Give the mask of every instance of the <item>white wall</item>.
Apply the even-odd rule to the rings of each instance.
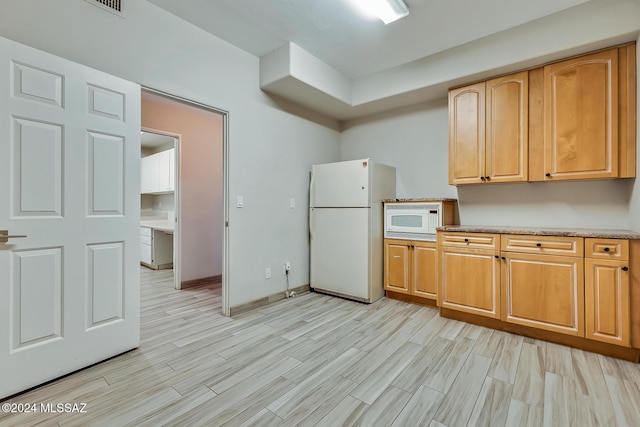
[[[174,135],[178,140],[177,146],[178,162],[177,174],[178,198],[178,211],[174,210],[178,217],[179,231],[173,248],[179,252],[179,266],[176,270],[180,283],[197,281],[222,274],[224,219],[223,164],[224,119],[221,114],[174,100],[155,94],[144,92],[142,96],[141,109],[141,127]]]
[[[448,155],[447,151],[448,129],[447,99],[442,98],[440,102],[433,102],[344,123],[341,141],[341,160],[367,157],[396,166],[398,177],[398,197],[454,197],[459,199],[460,223],[472,225],[493,225],[631,229],[640,230],[640,186],[635,179],[571,182],[480,185],[453,187],[447,184]],[[593,49],[637,38],[640,26],[638,5],[626,0],[595,0],[582,6],[584,14],[568,19],[563,12],[520,27],[487,37],[416,62],[413,66],[379,73],[359,80],[354,95],[361,89],[372,95],[374,86],[379,96],[397,85],[411,86],[440,74],[436,81],[449,81],[449,86],[457,84],[505,72],[505,64],[517,64],[526,67],[583,50],[587,45]],[[421,67],[428,64],[429,74]],[[637,160],[640,166],[640,149]]]
[[[153,195],[147,194],[141,194],[141,209],[146,209],[158,211],[172,211],[175,213],[176,209],[175,202],[175,198],[174,194]]]
[[[343,130],[341,148],[341,160],[349,160],[369,157],[376,161],[396,167],[396,179],[397,197],[457,197],[456,188],[447,184],[448,179],[447,156],[448,158],[447,98],[435,102],[413,106],[363,119],[355,120],[347,123]]]
[[[285,290],[285,276],[279,269],[286,259],[292,262],[291,287],[308,283],[308,242],[307,225],[308,175],[311,164],[337,160],[339,156],[339,135],[336,123],[315,116],[285,102],[272,100],[259,90],[259,74],[258,59],[142,0],[128,1],[125,20],[81,0],[13,0],[0,2],[0,35],[149,87],[229,111],[229,196],[234,202],[237,195],[244,195],[245,209],[229,208],[229,300],[231,307]],[[265,280],[264,275],[267,265],[274,269],[273,279]],[[289,210],[290,197],[296,197],[297,207]]]
[[[467,225],[488,225],[627,229],[631,227],[629,202],[634,180],[629,179],[573,182],[498,184],[453,187],[448,184],[448,122],[447,99],[441,101],[389,113],[367,120],[352,121],[347,124],[342,135],[341,159],[345,160],[368,157],[397,167],[397,197],[452,197],[458,199],[460,222]],[[640,188],[635,188],[636,198],[640,198]],[[640,225],[636,219],[635,228]]]

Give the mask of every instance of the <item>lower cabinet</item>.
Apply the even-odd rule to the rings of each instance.
[[[148,227],[140,227],[140,262],[147,267],[154,269],[168,269],[173,268],[173,235],[165,232]]]
[[[503,253],[501,258],[502,262],[502,320],[508,322],[576,336],[584,336],[584,314],[583,259],[575,257],[512,253]]]
[[[153,261],[152,252],[152,229],[148,227],[140,227],[140,262],[146,265],[151,265]]]
[[[624,346],[630,346],[630,291],[629,268],[629,254],[628,241],[614,240],[605,241],[594,239],[587,239],[587,252],[585,262],[585,300],[586,322],[586,337],[593,340]]]
[[[438,232],[438,247],[439,303],[440,307],[496,319],[500,319],[500,267],[499,256],[500,234],[494,234],[452,232]]]
[[[384,240],[384,288],[388,291],[433,300],[437,300],[438,291],[436,268],[436,242],[389,239]]]
[[[444,247],[439,250],[440,280],[441,290],[439,304],[442,307],[497,319],[500,319],[500,264],[495,250],[469,249]]]
[[[500,234],[493,235],[467,232],[447,232],[438,232],[438,296],[442,315],[579,347],[637,361],[640,359],[640,275],[633,271],[640,271],[640,240]],[[474,317],[464,313],[491,318]]]

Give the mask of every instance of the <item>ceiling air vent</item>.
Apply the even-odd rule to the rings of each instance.
[[[124,0],[85,0],[85,1],[115,14],[121,17],[124,17],[123,9],[123,4]]]

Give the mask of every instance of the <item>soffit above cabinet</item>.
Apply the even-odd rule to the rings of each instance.
[[[334,119],[345,121],[401,107],[445,98],[449,87],[459,85],[616,44],[636,40],[640,31],[640,6],[638,0],[595,0],[531,1],[495,0],[481,2],[466,0],[463,8],[456,2],[456,10],[448,10],[450,1],[405,0],[412,12],[408,17],[386,26],[378,22],[344,18],[350,13],[344,2],[305,0],[293,2],[264,2],[256,0],[183,1],[151,0],[151,2],[260,58],[260,86],[266,93],[288,100]]]

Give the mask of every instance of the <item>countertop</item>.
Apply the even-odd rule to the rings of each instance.
[[[557,236],[597,238],[628,239],[640,239],[640,233],[631,230],[609,229],[560,228],[544,228],[524,227],[502,226],[461,225],[448,225],[436,228],[439,231],[462,232],[495,233],[496,234],[517,234],[547,236]]]
[[[141,218],[140,225],[143,227],[147,227],[151,228],[155,230],[162,231],[169,234],[173,234],[175,229],[175,223],[166,219],[149,219]]]
[[[408,203],[431,202],[441,202],[448,201],[457,202],[457,199],[447,198],[395,198],[393,199],[383,199],[382,202],[385,203],[394,203],[399,202]]]

